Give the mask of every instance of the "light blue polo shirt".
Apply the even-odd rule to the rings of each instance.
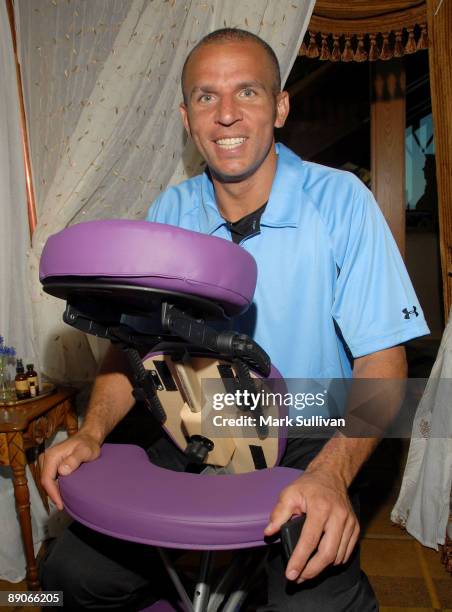
[[[260,222],[260,232],[244,239],[240,245],[256,259],[258,271],[257,285],[253,303],[248,312],[233,321],[232,328],[249,334],[267,351],[273,363],[285,378],[339,378],[352,376],[352,366],[347,352],[355,358],[396,345],[429,333],[422,311],[392,235],[370,191],[352,174],[304,161],[283,145],[277,144],[277,169],[269,200]],[[216,206],[214,188],[206,172],[178,185],[169,188],[150,206],[147,221],[165,223],[231,240],[231,235]]]

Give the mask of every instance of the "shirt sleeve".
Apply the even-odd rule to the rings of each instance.
[[[361,185],[354,192],[353,204],[348,219],[342,221],[341,228],[343,249],[338,258],[338,274],[334,296],[332,314],[354,358],[388,348],[429,333],[422,310],[395,241],[383,216],[371,193]]]
[[[153,201],[149,207],[145,220],[149,222],[155,222],[164,223],[165,221],[164,208],[161,204],[163,197],[163,193]]]
[[[192,202],[193,196],[193,180],[187,181],[179,185],[169,187],[154,200],[150,206],[145,221],[152,222],[163,223],[196,231],[196,227],[193,226],[194,207]]]

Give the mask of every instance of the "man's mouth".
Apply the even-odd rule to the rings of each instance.
[[[215,139],[215,143],[223,149],[232,149],[244,143],[246,139],[245,137],[237,137],[233,138],[223,138],[216,140]]]

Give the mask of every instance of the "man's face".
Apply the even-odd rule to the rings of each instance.
[[[196,50],[187,64],[184,86],[186,103],[181,104],[181,113],[185,127],[216,179],[225,182],[239,182],[248,178],[264,167],[273,146],[273,128],[283,126],[289,109],[287,92],[274,93],[274,74],[271,61],[262,47],[252,41],[229,41],[207,44]]]

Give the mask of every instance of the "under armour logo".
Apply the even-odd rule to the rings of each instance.
[[[414,314],[417,318],[419,315],[419,314],[416,308],[417,307],[413,305],[413,309],[411,310],[409,310],[406,308],[403,309],[402,312],[404,314],[404,318],[406,319],[410,319],[410,315]]]

